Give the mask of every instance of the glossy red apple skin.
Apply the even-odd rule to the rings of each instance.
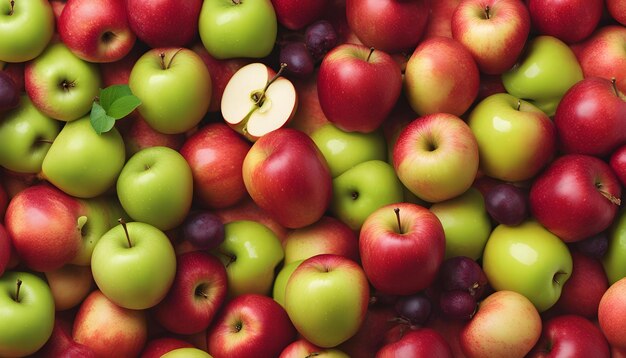
[[[608,342],[598,327],[589,320],[583,317],[575,315],[561,315],[549,319],[543,322],[542,334],[536,345],[527,357],[532,358],[555,358],[559,357],[580,358],[594,357],[595,358],[610,358],[610,354]]]
[[[426,27],[423,39],[425,39],[436,36],[440,36],[452,38],[451,22],[452,16],[458,5],[462,0],[440,0],[438,1],[431,1],[429,18]]]
[[[0,278],[8,267],[11,259],[12,246],[10,237],[0,219]]]
[[[139,113],[135,111],[125,118],[119,127],[119,131],[123,138],[126,152],[126,157],[129,158],[142,149],[157,146],[162,146],[171,148],[178,151],[183,145],[186,139],[185,134],[165,134],[153,129]]]
[[[294,116],[287,126],[301,131],[309,135],[313,133],[318,129],[328,122],[328,121],[320,105],[317,87],[317,79],[318,71],[315,71],[313,75],[308,78],[298,79],[294,79],[293,83],[297,93],[298,101],[298,108]]]
[[[611,155],[609,159],[609,164],[616,175],[620,181],[621,185],[626,187],[626,145],[622,145],[614,151]]]
[[[271,0],[273,6],[276,13],[278,23],[290,30],[299,30],[310,24],[321,17],[321,16],[331,0],[303,0],[299,1],[285,0]]]
[[[601,299],[598,309],[598,323],[601,329],[608,341],[611,347],[619,350],[626,351],[626,337],[623,333],[626,329],[626,278],[622,278],[609,287]]]
[[[268,212],[261,208],[247,195],[241,202],[233,206],[221,209],[216,209],[214,212],[225,224],[237,220],[248,220],[257,221],[271,229],[280,241],[283,242],[290,230],[278,223]]]
[[[617,25],[607,25],[597,29],[588,39],[583,42],[577,57],[582,68],[584,77],[602,77],[608,79],[615,78],[617,86],[622,93],[626,92],[626,52],[623,50],[626,45],[626,27]]]
[[[606,8],[611,17],[621,24],[626,26],[626,3],[622,0],[606,0]]]
[[[621,186],[617,178],[607,163],[595,157],[577,154],[562,155],[551,163],[534,181],[531,187],[529,200],[532,215],[545,227],[565,242],[575,242],[592,236],[601,232],[610,226],[619,208],[617,201],[621,194]]]
[[[540,34],[553,36],[558,38],[567,43],[575,43],[586,39],[596,28],[601,18],[604,7],[604,1],[600,0],[528,0],[527,4],[533,28]],[[571,21],[571,19],[576,19],[576,21]]]
[[[51,336],[44,346],[37,352],[37,356],[43,358],[55,358],[59,357],[70,358],[95,358],[97,357],[94,351],[88,347],[74,341],[71,335],[71,324],[65,320],[60,318],[55,318],[54,327]]]
[[[99,64],[103,87],[104,88],[114,85],[128,84],[128,80],[133,67],[138,59],[148,50],[142,43],[136,43],[129,53],[119,60],[113,62],[101,63]]]
[[[381,348],[376,354],[376,358],[412,357],[425,357],[452,358],[453,354],[449,345],[440,333],[430,328],[420,328],[415,330],[410,330],[403,335],[398,341],[389,343]]]
[[[162,337],[149,340],[145,346],[139,358],[159,358],[163,355],[175,349],[182,348],[193,348],[194,346],[190,343],[184,340],[178,338],[170,337]]]

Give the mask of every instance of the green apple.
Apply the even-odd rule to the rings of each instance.
[[[582,69],[573,51],[567,44],[555,37],[543,35],[530,40],[524,53],[513,68],[502,74],[502,82],[507,92],[516,97],[528,100],[543,111],[549,116],[553,116],[562,97],[568,89],[583,78]]]
[[[347,132],[340,129],[331,123],[327,123],[316,130],[310,135],[313,140],[322,153],[328,164],[331,172],[331,176],[334,178],[356,165],[369,160],[387,160],[387,147],[385,139],[381,131],[379,130],[367,133],[355,132]]]
[[[49,1],[33,0],[21,0],[17,1],[4,1],[0,2],[0,42],[0,61],[9,62],[25,62],[31,60],[40,55],[52,38],[55,31],[55,18]]]
[[[262,58],[268,56],[273,49],[276,41],[278,25],[276,15],[271,0],[207,0],[203,2],[199,18],[199,32],[202,43],[210,54],[217,59],[223,59],[243,57],[248,58]]]
[[[528,220],[517,226],[513,227],[499,224],[492,232],[487,242],[483,255],[483,268],[490,284],[496,291],[509,290],[517,292],[527,297],[535,306],[539,312],[543,312],[555,304],[560,296],[562,288],[569,278],[572,272],[572,258],[568,248],[564,242],[534,220]]]
[[[19,357],[33,354],[43,346],[51,336],[54,324],[55,311],[54,300],[50,289],[46,282],[40,277],[28,272],[14,272],[10,271],[4,273],[0,280],[0,339],[0,357]]]
[[[285,256],[281,243],[273,232],[266,226],[255,221],[245,220],[238,220],[227,223],[224,227],[225,233],[224,241],[216,250],[216,254],[224,264],[226,268],[228,279],[229,296],[234,297],[248,293],[270,295],[274,279],[275,269]]]
[[[609,232],[609,245],[607,251],[602,260],[602,263],[608,279],[609,284],[611,285],[626,276],[626,265],[623,264],[626,262],[626,210],[621,210],[614,222]]]
[[[333,179],[333,196],[330,209],[334,215],[354,230],[359,230],[364,221],[372,212],[385,205],[403,201],[404,194],[402,184],[398,178],[394,169],[389,163],[379,160],[370,160],[356,165]]]
[[[164,354],[159,358],[212,358],[212,356],[205,351],[197,348],[191,347],[187,347],[183,348],[180,348],[172,350]]]
[[[133,94],[139,98],[142,103],[138,108],[139,113],[152,128],[159,132],[166,134],[174,134],[183,133],[195,127],[202,119],[208,111],[212,94],[212,85],[211,76],[200,56],[190,49],[182,48],[161,48],[148,51],[137,60],[132,69],[128,80],[128,84]]]
[[[485,246],[490,235],[492,229],[490,216],[486,210],[483,196],[476,188],[470,188],[464,194],[449,200],[433,204],[430,209],[440,220],[444,228],[446,243],[445,258],[449,258],[457,256],[466,256],[476,260],[481,257]]]
[[[94,248],[91,261],[92,273],[97,286],[107,298],[117,305],[129,309],[140,310],[153,307],[165,297],[173,282],[176,270],[176,258],[174,249],[169,239],[162,231],[151,225],[139,222],[121,223],[105,233]]]
[[[53,118],[64,121],[73,121],[86,115],[91,109],[94,100],[99,94],[101,83],[99,68],[96,64],[87,62],[77,57],[61,42],[52,42],[41,55],[26,64],[24,71],[25,90],[35,105],[40,111]]]
[[[497,93],[486,98],[477,104],[469,115],[468,123],[478,143],[480,159],[479,166],[483,173],[490,177],[510,182],[523,181],[534,177],[554,156],[556,149],[556,130],[554,124],[546,114],[534,105],[505,93]]]
[[[117,179],[125,163],[125,149],[123,140],[116,128],[99,136],[91,126],[90,120],[87,116],[77,120],[66,123],[50,147],[42,163],[42,176],[61,190],[70,195],[81,198],[91,198],[101,195],[114,186]]]
[[[281,306],[285,307],[285,289],[288,281],[292,274],[295,270],[304,260],[297,260],[286,264],[283,266],[276,276],[273,286],[272,292],[272,296],[276,302],[278,302]]]
[[[45,156],[52,142],[56,137],[61,129],[60,123],[38,111],[26,95],[22,95],[18,107],[4,115],[0,122],[0,166],[19,173],[39,173]]]
[[[172,229],[181,224],[190,210],[193,197],[193,179],[191,170],[187,162],[180,153],[168,147],[157,146],[144,148],[132,156],[124,166],[117,181],[117,194],[120,202],[125,211],[133,220],[148,223],[164,231]]]

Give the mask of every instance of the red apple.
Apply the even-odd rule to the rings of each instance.
[[[11,240],[4,226],[0,220],[0,278],[8,267],[11,259],[11,255],[12,249]]]
[[[626,46],[626,27],[615,25],[609,25],[600,28],[591,35],[584,43],[583,47],[577,55],[581,67],[583,71],[584,77],[603,77],[609,79],[615,78],[617,86],[622,93],[626,92],[626,53],[624,49]]]
[[[226,223],[238,220],[247,220],[256,221],[270,228],[282,243],[285,239],[289,230],[277,222],[268,212],[261,208],[248,196],[246,196],[243,201],[231,207],[215,210],[214,212],[226,225]]]
[[[310,24],[320,18],[328,4],[330,0],[302,0],[298,1],[288,0],[271,0],[273,6],[276,13],[278,23],[290,30],[299,30]]]
[[[178,338],[170,337],[162,337],[158,338],[155,338],[148,341],[141,353],[140,358],[159,358],[163,355],[175,349],[182,348],[193,348],[194,345],[184,340]]]
[[[317,87],[317,78],[318,72],[316,71],[312,76],[302,79],[295,79],[293,83],[297,93],[298,101],[298,109],[288,126],[302,131],[308,135],[310,135],[325,124],[329,122],[320,105]]]
[[[527,4],[533,28],[540,34],[554,36],[567,43],[575,43],[583,40],[590,36],[597,26],[601,18],[604,8],[604,0],[528,0]],[[575,18],[577,21],[570,21]]]
[[[606,0],[606,8],[611,17],[622,25],[626,25],[626,2],[622,0]]]
[[[626,186],[626,144],[616,149],[611,155],[609,160],[609,164],[623,186]]]
[[[142,149],[150,147],[159,146],[168,147],[178,151],[182,146],[186,139],[185,134],[167,134],[154,130],[139,113],[135,111],[126,118],[123,119],[123,124],[119,126],[120,133],[124,141],[126,153],[126,157],[129,158]]]
[[[37,353],[37,357],[46,358],[56,358],[60,357],[69,358],[97,358],[96,353],[90,348],[74,341],[71,335],[71,325],[63,319],[57,317],[55,320],[54,327],[51,336],[46,343]]]
[[[452,38],[451,22],[453,14],[461,0],[440,0],[436,1],[431,1],[430,10],[430,14],[423,38],[426,39],[431,37],[440,36]]]
[[[90,266],[81,266],[69,264],[58,269],[45,272],[45,276],[53,296],[55,305],[55,311],[61,311],[66,310],[78,306],[93,289],[95,287]]]
[[[322,348],[317,346],[306,340],[301,338],[289,344],[280,354],[278,358],[298,358],[307,357],[326,356],[336,358],[349,358],[349,356],[343,352],[337,349],[333,348]]]
[[[527,357],[532,358],[548,357],[553,358],[559,357],[578,358],[585,358],[589,357],[600,358],[610,358],[609,346],[603,334],[597,326],[587,319],[576,315],[561,315],[549,319],[543,323],[542,332],[541,337],[532,351]]]
[[[136,62],[146,50],[141,44],[137,43],[129,53],[121,59],[114,62],[101,63],[99,64],[103,87],[104,88],[114,85],[123,84],[128,84],[128,82],[132,68]]]
[[[609,287],[602,297],[598,309],[598,322],[601,329],[608,341],[611,347],[626,351],[626,336],[622,333],[626,331],[626,278],[622,278]]]
[[[402,335],[400,339],[394,342],[389,343],[382,347],[376,354],[376,358],[412,357],[422,357],[453,358],[452,349],[440,333],[430,328],[420,328],[415,330],[410,330]]]

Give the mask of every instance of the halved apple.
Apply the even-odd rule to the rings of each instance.
[[[285,126],[293,117],[297,108],[297,96],[295,88],[289,80],[279,76],[286,65],[281,65],[281,69],[277,73],[265,64],[259,63],[251,63],[238,70],[232,77],[224,90],[221,105],[221,110],[224,120],[235,130],[253,142],[270,132]]]

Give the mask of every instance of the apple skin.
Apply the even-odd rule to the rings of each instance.
[[[376,354],[376,358],[412,357],[425,357],[452,358],[453,354],[449,345],[442,335],[436,331],[430,328],[418,328],[418,329],[407,332],[397,341],[388,343],[379,350]]]
[[[308,135],[311,135],[329,122],[320,106],[317,87],[317,80],[318,72],[316,69],[313,74],[307,78],[298,78],[291,81],[296,89],[298,101],[298,108],[292,119],[286,126],[302,131]]]
[[[299,30],[310,24],[320,18],[330,1],[331,0],[308,0],[296,2],[288,0],[271,0],[274,10],[275,10],[278,23],[291,30]]]
[[[265,135],[255,142],[250,149],[243,162],[242,171],[245,187],[252,198],[259,207],[266,211],[280,224],[288,228],[297,228],[307,226],[319,220],[329,206],[332,196],[332,182],[329,168],[323,156],[310,137],[300,131],[289,128],[281,128]]]
[[[626,242],[623,237],[626,237],[626,210],[620,210],[617,215],[608,232],[609,238],[607,251],[602,259],[602,265],[608,279],[608,284],[611,285],[626,276],[626,270],[623,265],[624,259],[626,256]]]
[[[4,39],[0,45],[0,61],[7,62],[25,62],[33,59],[40,55],[44,50],[53,37],[55,30],[55,19],[51,4],[47,1],[35,0],[22,1],[13,5],[13,12],[10,16],[12,4],[10,1],[3,2],[0,6],[0,11],[3,15],[3,23],[0,32],[0,36]],[[30,26],[35,23],[37,26]]]
[[[309,342],[304,339],[299,339],[289,344],[280,354],[277,358],[294,358],[309,357],[334,358],[348,358],[351,357],[339,350],[333,348],[327,349],[319,347]]]
[[[74,341],[71,335],[72,326],[72,322],[62,318],[55,317],[53,330],[51,336],[43,347],[36,353],[38,357],[45,358],[55,358],[59,357],[70,358],[97,358],[95,352],[90,348]]]
[[[141,150],[148,147],[161,146],[167,147],[179,151],[188,137],[184,133],[176,134],[165,134],[157,131],[149,125],[143,117],[135,110],[123,120],[125,121],[119,125],[118,129],[124,141],[126,157],[128,159]]]
[[[345,43],[334,48],[326,54],[320,65],[317,80],[317,88],[320,105],[327,119],[341,129],[350,132],[355,131],[365,133],[372,132],[379,128],[394,106],[400,96],[402,87],[402,74],[400,68],[390,55],[385,52],[356,44]]]
[[[622,350],[626,349],[626,340],[623,333],[626,328],[626,278],[622,278],[611,285],[603,295],[598,308],[598,323],[603,333],[611,347]]]
[[[531,213],[539,222],[565,242],[575,242],[592,236],[601,232],[610,226],[618,211],[618,202],[621,195],[621,185],[608,164],[598,158],[586,155],[571,154],[561,156],[551,163],[532,183],[529,200]]]
[[[482,301],[475,315],[459,333],[461,349],[467,357],[523,357],[532,350],[540,336],[542,328],[542,320],[534,305],[524,296],[513,291],[504,290],[493,293]]]
[[[582,43],[582,47],[577,55],[584,77],[601,77],[609,79],[615,78],[618,89],[623,93],[626,92],[626,55],[623,50],[626,43],[626,27],[617,25],[607,25],[597,29],[589,38]]]
[[[409,51],[415,48],[422,37],[429,18],[429,1],[420,0],[416,1],[404,1],[386,0],[382,1],[372,0],[345,0],[345,12],[348,25],[361,42],[368,47],[373,47],[379,50],[391,53]]]
[[[270,229],[276,236],[280,242],[284,241],[287,235],[290,230],[281,225],[267,212],[261,208],[247,195],[241,202],[227,208],[219,209],[214,210],[214,213],[221,219],[224,224],[234,221],[243,220],[257,221]]]
[[[266,357],[270,358],[278,356],[283,349],[296,338],[296,331],[284,309],[277,302],[266,296],[255,294],[245,294],[231,300],[223,307],[220,314],[207,334],[208,353],[216,357],[239,357],[252,356],[262,358]]]
[[[458,5],[462,0],[441,0],[439,1],[435,1],[430,3],[430,13],[428,23],[427,23],[423,39],[427,39],[436,36],[440,36],[452,38],[451,22],[452,16]]]
[[[292,274],[295,270],[304,260],[299,260],[286,263],[284,263],[279,271],[276,275],[273,285],[272,290],[272,298],[282,306],[285,307],[285,291],[288,281]]]
[[[621,0],[606,0],[606,8],[611,17],[621,24],[626,26],[626,4]]]
[[[115,0],[111,1],[103,0],[98,1],[90,0],[67,0],[58,22],[57,30],[63,43],[78,57],[89,62],[114,62],[119,60],[132,50],[136,37],[128,24],[125,0]]]
[[[193,187],[195,196],[204,207],[211,208],[224,208],[232,206],[241,201],[247,194],[243,179],[242,172],[243,161],[251,147],[250,143],[224,123],[209,123],[201,128],[187,139],[180,150],[181,155],[186,159],[191,169],[194,181]]]
[[[4,225],[1,223],[5,222],[3,220],[0,224],[0,278],[8,267],[11,259],[12,246],[10,237]]]
[[[596,324],[586,318],[575,315],[560,315],[543,321],[542,334],[537,344],[527,357],[531,358],[550,357],[562,357],[581,358],[590,357],[607,358],[611,357],[608,342]]]
[[[622,185],[622,186],[626,186],[626,143],[613,151],[609,159],[609,164],[611,168],[615,174]]]
[[[379,304],[372,304],[370,303],[364,320],[356,334],[349,339],[337,347],[352,357],[369,357],[373,358],[378,350],[387,343],[385,336],[389,330],[397,326],[398,322],[395,322],[397,315],[393,306],[385,303]]]
[[[601,19],[604,8],[604,1],[600,0],[587,1],[571,0],[566,1],[552,0],[528,0],[527,3],[533,29],[540,34],[553,36],[558,38],[567,43],[577,43],[589,37],[596,28]],[[576,19],[575,23],[565,19]]]
[[[560,148],[562,152],[592,155],[599,157],[604,157],[609,155],[620,146],[626,143],[626,95],[618,90],[611,80],[599,77],[587,77],[574,85],[565,93],[558,106],[554,118],[554,123],[557,130]]]
[[[144,44],[135,41],[135,44],[128,54],[127,54],[122,58],[114,62],[99,63],[99,67],[102,80],[103,88],[119,84],[127,84],[133,67],[138,59],[147,51]],[[136,111],[132,112],[136,114]]]
[[[193,344],[181,339],[167,336],[164,337],[154,338],[148,341],[142,351],[140,357],[143,358],[159,358],[163,355],[167,353],[176,349],[183,348],[194,348]]]
[[[170,0],[149,1],[145,0],[125,0],[125,8],[128,18],[128,23],[134,34],[142,41],[152,48],[169,47],[179,47],[188,45],[196,36],[198,29],[198,20],[202,4],[202,0],[196,0],[181,2]]]
[[[413,110],[420,115],[424,115],[443,112],[459,116],[466,112],[475,100],[479,90],[480,77],[478,68],[470,52],[460,43],[453,39],[445,37],[432,37],[422,41],[412,53],[407,63],[404,78],[405,94]]]
[[[518,57],[522,53],[530,31],[530,17],[527,9],[523,2],[518,0],[465,0],[459,4],[452,15],[451,24],[452,37],[466,47],[475,59],[481,73],[490,74],[500,74],[510,69],[515,63]]]
[[[415,293],[428,287],[434,282],[439,268],[443,260],[445,251],[445,235],[442,225],[437,216],[424,207],[409,203],[397,203],[382,207],[373,212],[364,222],[360,232],[359,245],[362,266],[371,284],[378,290],[387,294],[406,295]],[[398,228],[398,219],[393,209],[399,209],[401,228]]]
[[[58,269],[45,272],[45,277],[53,296],[56,311],[63,311],[78,306],[93,289],[94,287],[92,274],[90,266],[80,266],[68,264]]]
[[[112,302],[98,289],[87,296],[79,308],[73,323],[72,336],[75,341],[92,349],[98,357],[108,356],[113,357],[124,357],[138,356],[147,341],[148,330],[146,312],[142,310],[133,310],[120,307]]]

